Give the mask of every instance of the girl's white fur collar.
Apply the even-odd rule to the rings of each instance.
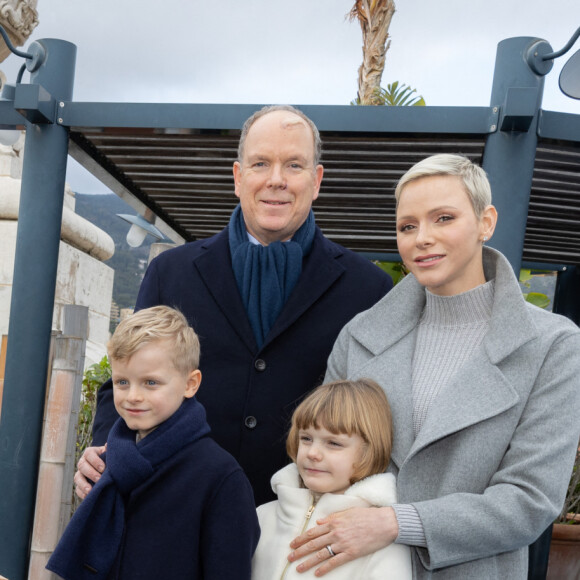
[[[383,473],[370,476],[354,484],[343,493],[346,496],[358,497],[377,507],[387,507],[397,502],[396,491],[396,483],[395,476],[390,473]],[[277,472],[271,479],[272,490],[278,495],[278,486],[296,488],[301,488],[300,482],[300,478],[296,464],[292,463]]]

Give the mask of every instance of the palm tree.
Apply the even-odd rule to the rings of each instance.
[[[394,0],[356,0],[348,16],[351,21],[358,20],[363,34],[363,62],[359,69],[357,102],[364,105],[381,104],[378,94],[381,89],[380,85],[385,63],[386,53],[390,46],[388,31],[395,8]]]

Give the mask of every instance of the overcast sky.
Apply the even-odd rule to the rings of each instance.
[[[78,49],[74,101],[235,103],[348,104],[357,94],[357,71],[362,59],[360,25],[345,18],[355,0],[38,0],[39,24],[24,49],[35,39],[57,38],[73,42]],[[504,39],[523,35],[547,40],[555,51],[561,49],[580,25],[580,0],[396,0],[397,10],[390,25],[391,46],[387,54],[383,85],[396,80],[415,87],[429,105],[444,106],[462,105],[489,106],[497,43]],[[543,109],[580,114],[580,101],[567,98],[558,91],[558,73],[568,57],[580,48],[580,40],[567,55],[558,59],[546,80]],[[106,191],[105,187],[77,167],[70,159],[67,179],[75,191],[93,193]],[[13,83],[22,60],[12,55],[0,67]]]

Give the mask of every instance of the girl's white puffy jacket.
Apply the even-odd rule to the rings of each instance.
[[[354,507],[389,506],[396,502],[396,484],[394,475],[386,473],[372,476],[356,483],[343,494],[325,494],[321,496],[312,511],[313,497],[309,490],[300,487],[300,478],[295,464],[290,464],[276,473],[271,480],[273,490],[278,495],[278,500],[258,507],[258,516],[261,528],[261,537],[253,559],[252,580],[307,580],[317,578],[313,575],[316,567],[305,573],[297,574],[296,567],[301,561],[288,564],[287,557],[290,552],[289,543],[305,530],[316,525],[316,520],[336,512]],[[406,545],[392,544],[386,548],[343,565],[324,576],[330,580],[408,580],[412,579],[410,550]]]

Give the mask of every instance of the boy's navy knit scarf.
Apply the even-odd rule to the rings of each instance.
[[[254,244],[249,241],[241,207],[239,204],[232,214],[229,224],[229,243],[234,275],[259,348],[263,345],[266,337],[299,279],[302,271],[302,259],[310,252],[315,232],[314,214],[311,209],[305,222],[288,242],[274,242],[266,246]]]
[[[133,490],[147,480],[159,465],[186,446],[209,433],[210,429],[206,421],[205,409],[194,397],[184,401],[176,413],[138,443],[136,443],[136,432],[129,429],[122,419],[118,419],[110,432],[107,443],[106,468],[101,477],[76,511],[46,567],[66,580],[97,580],[106,579],[114,563],[121,544],[124,528],[125,501]]]

